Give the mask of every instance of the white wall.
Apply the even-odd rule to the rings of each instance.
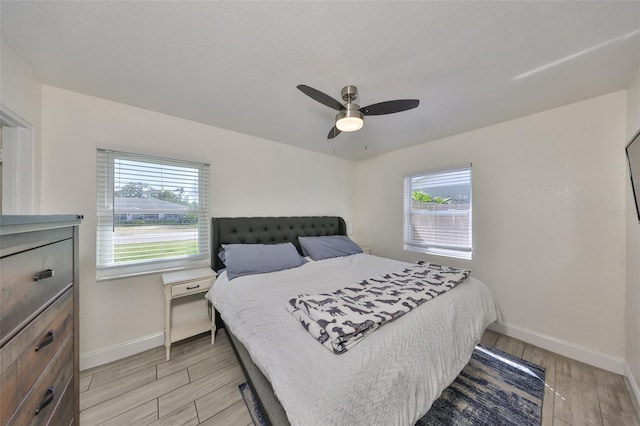
[[[339,215],[348,220],[353,219],[352,182],[352,162],[345,160],[125,105],[44,85],[42,93],[43,158],[47,159],[42,165],[42,213],[78,213],[86,215],[80,229],[80,322],[80,352],[84,354],[163,332],[163,305],[162,284],[158,275],[101,282],[95,281],[96,183],[96,147],[106,147],[159,156],[180,158],[210,162],[212,166],[211,210],[212,216]]]
[[[639,398],[640,378],[640,225],[636,213],[630,181],[627,176],[626,211],[626,304],[625,308],[626,314],[626,361],[630,368],[633,377],[629,377]],[[631,138],[640,128],[640,66],[627,92],[627,141]]]
[[[34,213],[39,212],[40,200],[40,183],[41,143],[41,85],[37,77],[33,72],[6,43],[2,42],[0,46],[0,102],[6,107],[33,126],[34,134],[34,157],[33,168],[34,172],[33,203]]]
[[[212,165],[212,216],[336,214],[354,222],[358,241],[380,255],[412,261],[426,257],[432,261],[468,267],[493,290],[505,322],[616,357],[625,357],[625,299],[625,234],[625,219],[618,213],[626,208],[626,165],[621,150],[626,140],[625,92],[619,92],[355,163],[265,140],[44,85],[42,92],[42,157],[42,213],[81,213],[86,216],[81,227],[81,350],[84,354],[162,332],[163,320],[161,283],[158,275],[95,283],[95,158],[98,145],[161,156],[209,161]],[[405,173],[463,164],[473,162],[474,198],[474,260],[467,262],[406,252],[402,250],[402,178]],[[627,343],[638,326],[627,316]],[[637,369],[637,353],[627,348],[626,355]]]
[[[626,137],[625,118],[625,91],[604,96],[383,155],[356,163],[356,227],[362,236],[361,242],[376,254],[411,261],[426,258],[430,261],[471,268],[473,275],[487,284],[492,291],[506,323],[616,357],[624,357],[625,237],[625,218],[614,213],[625,209],[625,162],[622,153]],[[422,255],[403,250],[403,175],[412,172],[460,165],[473,163],[473,261],[457,261],[450,258]]]

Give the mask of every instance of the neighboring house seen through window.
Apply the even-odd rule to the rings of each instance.
[[[417,173],[405,177],[404,208],[405,215],[404,224],[404,249],[429,254],[446,256],[464,259],[472,259],[472,207],[471,166],[461,168],[432,172]]]
[[[176,160],[98,149],[98,181],[97,278],[109,278],[181,268],[205,266],[209,265],[209,164]]]

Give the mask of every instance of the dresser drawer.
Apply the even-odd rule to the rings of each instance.
[[[0,312],[0,347],[40,311],[52,298],[58,294],[73,281],[73,240],[70,239],[8,256],[0,259],[0,270],[2,270],[2,278],[0,286],[0,298],[2,305]]]
[[[64,343],[60,351],[58,352],[34,385],[9,421],[8,425],[43,425],[47,423],[64,392],[65,387],[69,382],[73,375],[73,363],[69,361],[73,359],[73,337],[69,336]],[[39,410],[38,409],[41,405],[46,405]]]
[[[191,294],[201,292],[208,289],[212,287],[213,279],[208,277],[207,279],[199,280],[177,285],[172,285],[171,290],[172,297]]]
[[[0,362],[2,369],[0,376],[0,424],[5,424],[8,418],[16,409],[28,391],[46,367],[62,345],[67,337],[73,333],[73,299],[72,290],[70,289],[4,346],[0,350]],[[54,332],[49,337],[49,331]]]
[[[74,400],[73,395],[74,378],[72,377],[67,384],[63,394],[61,395],[57,406],[56,406],[54,411],[47,423],[47,425],[55,426],[62,425],[70,425],[74,417],[73,404]]]
[[[73,230],[70,226],[65,228],[61,228],[29,232],[12,234],[3,234],[0,238],[0,257],[3,257],[43,246],[67,239],[73,238]],[[0,232],[2,232],[2,227],[0,227]]]

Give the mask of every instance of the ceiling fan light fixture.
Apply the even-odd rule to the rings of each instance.
[[[363,127],[364,123],[364,116],[359,109],[348,109],[341,110],[336,116],[336,120],[335,124],[336,128],[342,132],[351,132],[359,130]]]
[[[328,134],[326,139],[332,139],[344,132],[353,132],[359,130],[364,126],[364,116],[371,116],[392,114],[412,109],[418,107],[420,101],[417,99],[402,99],[375,103],[361,108],[353,102],[358,96],[357,87],[352,85],[345,86],[341,91],[342,99],[346,102],[344,105],[340,102],[328,95],[318,90],[303,84],[301,84],[296,87],[305,94],[316,101],[328,107],[338,111],[338,113],[335,118],[335,123]]]

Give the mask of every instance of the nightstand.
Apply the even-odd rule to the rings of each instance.
[[[363,249],[363,253],[367,254],[371,254],[370,252],[370,248],[363,248],[362,251]]]
[[[172,326],[172,313],[171,304],[172,300],[189,296],[206,293],[212,286],[217,276],[215,272],[209,268],[201,268],[162,274],[162,279],[164,287],[165,309],[165,325],[164,329],[166,354],[166,360],[170,361],[170,356],[171,344],[189,337],[211,330],[211,343],[214,344],[215,334],[215,315],[210,321],[205,309],[201,318],[176,326]]]

